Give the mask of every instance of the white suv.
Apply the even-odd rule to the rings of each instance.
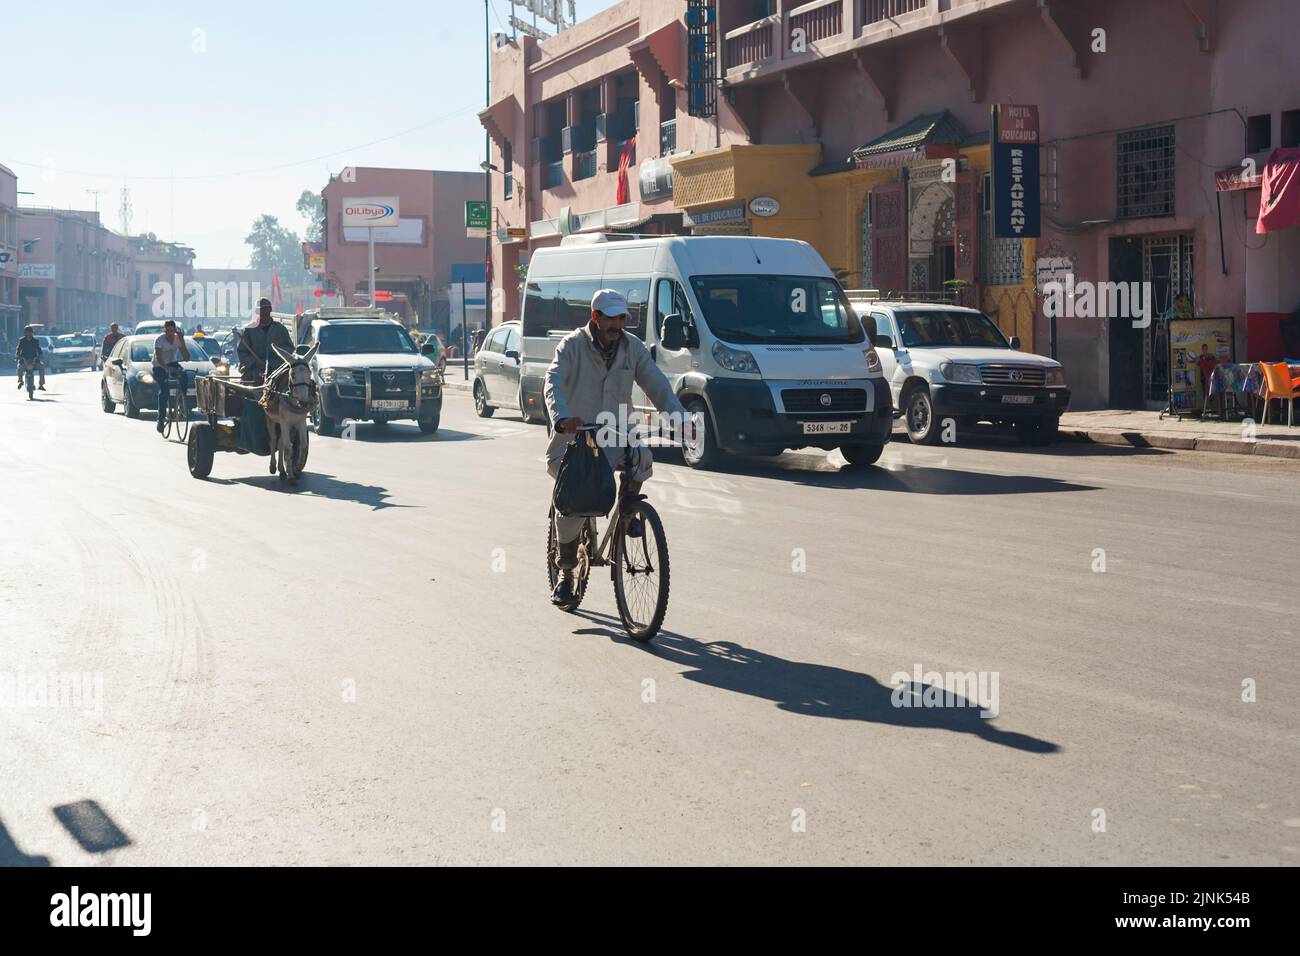
[[[880,299],[867,290],[850,290],[847,294],[859,317],[875,319],[876,348],[895,404],[913,443],[932,444],[944,438],[945,424],[951,419],[959,430],[980,421],[1012,425],[1024,444],[1047,445],[1055,440],[1060,416],[1067,409],[1070,396],[1060,362],[1020,350],[1017,336],[1007,340],[992,320],[975,309],[942,303]]]

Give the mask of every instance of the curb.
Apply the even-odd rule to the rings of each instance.
[[[1066,428],[1062,427],[1059,432],[1059,437],[1065,440],[1138,448],[1153,448],[1167,450],[1189,450],[1219,453],[1249,455],[1260,455],[1278,458],[1300,460],[1300,443],[1292,444],[1280,442],[1239,440],[1110,430]]]

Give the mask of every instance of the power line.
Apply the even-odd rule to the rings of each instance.
[[[475,105],[432,119],[418,125],[384,137],[361,144],[347,147],[324,154],[306,159],[243,171],[175,177],[165,176],[123,175],[89,171],[65,169],[16,160],[10,161],[15,165],[57,172],[62,174],[98,178],[141,181],[200,181],[262,174],[322,161],[340,155],[384,143],[472,112],[477,113],[481,107]]]

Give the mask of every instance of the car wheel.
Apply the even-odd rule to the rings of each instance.
[[[496,408],[487,404],[486,391],[481,381],[475,381],[473,393],[476,413],[479,417],[486,418],[491,418]]]
[[[123,389],[124,399],[123,403],[125,416],[132,419],[140,419],[140,408],[135,404],[132,390],[129,384],[125,384]]]
[[[717,443],[714,429],[706,403],[702,399],[696,398],[686,402],[687,411],[697,420],[697,430],[694,443],[683,442],[683,456],[686,464],[692,468],[706,470],[714,469],[720,464],[723,454]]]
[[[884,444],[859,444],[861,445],[841,446],[840,451],[850,467],[865,467],[875,464],[883,454]]]
[[[904,405],[904,420],[911,441],[915,444],[931,445],[938,442],[940,435],[940,428],[934,412],[933,402],[928,389],[924,386],[918,386],[906,397]]]
[[[517,395],[517,402],[520,412],[522,418],[525,423],[536,423],[541,420],[529,411],[526,402],[526,398],[520,385]]]
[[[101,404],[104,412],[110,414],[114,414],[116,410],[116,403],[111,399],[105,383],[101,382]]]
[[[317,434],[323,437],[329,437],[335,434],[337,425],[334,419],[324,414],[322,400],[318,397],[311,410],[310,417]]]

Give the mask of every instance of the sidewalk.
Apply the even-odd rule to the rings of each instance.
[[[1156,411],[1101,410],[1085,412],[1067,412],[1060,420],[1060,436],[1062,440],[1088,441],[1113,445],[1260,455],[1300,460],[1300,422],[1292,429],[1285,424],[1251,425],[1240,422],[1203,421],[1185,416],[1181,422],[1175,417],[1160,418],[1160,413]]]

